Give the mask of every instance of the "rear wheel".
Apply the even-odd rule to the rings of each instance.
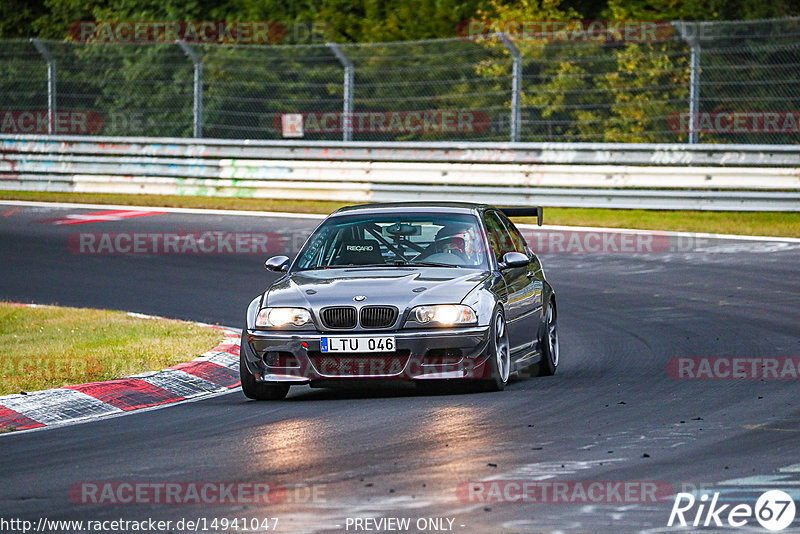
[[[489,379],[485,383],[486,389],[493,391],[500,391],[504,389],[508,381],[510,370],[510,347],[504,314],[502,310],[498,308],[493,314],[488,364],[491,372]]]
[[[559,344],[557,324],[557,310],[554,301],[550,300],[547,307],[545,329],[540,344],[542,353],[538,375],[541,376],[551,376],[555,374],[559,363]]]
[[[246,331],[243,330],[240,349],[240,375],[242,391],[246,397],[256,400],[279,400],[284,398],[289,391],[290,385],[277,383],[272,384],[268,383],[257,382],[255,378],[248,368],[245,362],[245,353],[247,341],[246,336]]]

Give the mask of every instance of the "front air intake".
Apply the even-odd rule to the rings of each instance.
[[[398,314],[397,308],[388,306],[368,306],[361,309],[360,318],[362,328],[389,328],[395,324]]]
[[[352,307],[331,307],[321,310],[321,319],[324,327],[331,329],[351,329],[356,327],[357,319],[356,309]]]

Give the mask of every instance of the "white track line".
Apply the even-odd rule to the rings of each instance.
[[[327,215],[280,212],[254,211],[192,208],[117,205],[109,204],[92,204],[72,203],[28,201],[0,200],[0,205],[40,207],[91,209],[114,209],[136,211],[162,211],[171,213],[247,216],[291,218],[324,219]]]
[[[328,215],[281,212],[229,210],[217,209],[185,208],[96,204],[66,203],[31,201],[0,200],[0,205],[88,209],[118,209],[148,211],[162,211],[170,213],[264,217],[310,219],[321,220]],[[701,233],[677,231],[651,230],[620,228],[546,225],[540,226],[529,224],[517,224],[520,228],[550,230],[631,233],[655,233],[668,236],[749,241],[760,241],[800,243],[800,238],[727,234]]]
[[[533,224],[517,224],[518,228],[532,229],[574,231],[599,232],[608,232],[638,234],[654,234],[667,236],[733,240],[746,241],[759,241],[800,243],[800,238],[769,236],[759,236],[728,234],[701,233],[697,232],[672,231],[618,228],[547,225],[540,227]]]

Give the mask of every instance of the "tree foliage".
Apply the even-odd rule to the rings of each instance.
[[[531,20],[550,14],[567,13],[586,19],[603,18],[622,20],[721,20],[758,19],[800,15],[800,5],[794,0],[709,0],[701,2],[694,0],[511,0],[308,0],[293,2],[282,0],[3,0],[0,4],[0,38],[35,37],[54,39],[65,38],[70,24],[84,20],[108,21],[113,20],[276,20],[286,25],[316,22],[325,29],[321,38],[343,42],[373,42],[453,37],[460,21],[481,18],[482,14],[493,16],[516,14]]]
[[[154,45],[80,45],[67,41],[70,25],[80,21],[278,21],[287,31],[279,46],[193,46],[203,60],[204,134],[221,137],[279,137],[275,124],[281,113],[342,110],[342,66],[324,42],[340,42],[355,65],[355,111],[396,111],[468,109],[481,110],[490,116],[493,129],[473,139],[499,140],[508,139],[512,59],[507,47],[496,38],[469,42],[457,38],[462,21],[571,21],[585,19],[668,21],[755,19],[800,15],[800,7],[795,0],[602,0],[300,0],[292,3],[285,0],[1,0],[0,5],[0,39],[16,39],[0,43],[0,98],[5,109],[40,109],[46,105],[46,67],[41,56],[24,38],[46,38],[58,68],[58,108],[66,110],[102,110],[107,120],[103,134],[191,136],[193,64],[180,48],[170,43]],[[689,91],[688,45],[678,37],[652,42],[562,42],[545,39],[515,40],[523,58],[522,108],[522,140],[566,140],[641,142],[684,141],[687,135],[667,128],[669,115],[686,110]],[[783,65],[800,64],[797,50],[758,51],[758,42],[745,51],[733,51],[726,57],[704,53],[705,81],[718,86],[717,97],[703,95],[709,109],[723,109],[733,99],[742,99],[725,76],[769,78],[771,73],[793,78]],[[793,90],[765,85],[752,93],[771,98],[785,109],[798,109]],[[393,136],[397,139],[446,139],[445,134],[428,133]],[[734,69],[744,61],[763,65],[746,72]],[[742,39],[724,45],[734,49],[750,41]],[[367,134],[359,139],[382,139]]]

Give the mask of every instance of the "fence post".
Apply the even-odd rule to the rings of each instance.
[[[52,55],[42,42],[36,38],[32,38],[31,41],[34,46],[43,57],[47,63],[47,80],[48,134],[52,136],[55,132],[56,94],[57,87],[56,68],[56,62]]]
[[[522,59],[519,50],[505,33],[499,33],[502,39],[504,44],[513,58],[512,69],[511,119],[510,126],[510,142],[518,142],[520,137],[521,111],[521,91]]]
[[[202,60],[190,46],[182,40],[175,41],[184,52],[186,56],[190,58],[193,63],[194,76],[193,87],[193,137],[198,138],[202,137],[203,124],[202,120],[203,112],[203,98],[202,79],[203,65]]]
[[[690,123],[689,140],[690,145],[699,143],[699,118],[700,86],[700,70],[701,66],[700,59],[701,49],[697,33],[698,31],[698,23],[693,23],[693,30],[691,34],[687,31],[686,23],[682,22],[672,22],[673,26],[676,27],[684,40],[690,46],[690,79],[689,112]]]
[[[329,42],[326,44],[332,51],[344,68],[343,97],[343,119],[342,123],[343,137],[343,141],[352,141],[353,97],[354,73],[354,66],[352,62],[341,49],[337,43]]]

